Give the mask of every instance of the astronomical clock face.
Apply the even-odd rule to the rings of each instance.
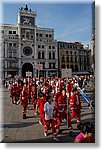
[[[27,46],[23,48],[23,54],[26,56],[30,56],[32,53],[32,48],[28,46]]]
[[[21,23],[24,25],[34,25],[34,18],[32,17],[25,16],[21,16]]]

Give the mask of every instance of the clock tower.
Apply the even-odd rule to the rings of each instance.
[[[18,19],[18,24],[22,25],[35,26],[35,18],[37,14],[35,13],[37,12],[35,12],[30,9],[29,10],[27,5],[26,3],[25,8],[22,8],[24,7],[19,8]]]
[[[22,77],[23,75],[24,74],[28,71],[32,72],[32,76],[33,74],[35,64],[35,61],[34,63],[36,56],[35,46],[36,38],[36,30],[35,19],[37,14],[35,13],[37,12],[35,12],[30,9],[28,9],[27,3],[23,9],[23,7],[19,8],[18,17],[18,26],[19,42],[19,64],[20,70],[19,68],[20,72],[19,73]],[[29,66],[28,66],[29,63],[31,65]],[[33,68],[32,70],[29,68]],[[32,64],[32,67],[29,67],[31,66]],[[27,67],[26,65],[27,64]],[[24,67],[25,65],[25,68]],[[25,72],[24,71],[25,69]]]

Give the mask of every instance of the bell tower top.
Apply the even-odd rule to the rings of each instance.
[[[18,24],[23,25],[28,25],[35,26],[35,19],[37,15],[37,13],[33,11],[31,10],[33,9],[29,9],[27,3],[26,3],[24,7],[19,8],[18,17]]]

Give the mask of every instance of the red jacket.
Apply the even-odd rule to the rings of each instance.
[[[58,109],[58,99],[61,95],[61,92],[57,92],[54,96],[54,98],[55,108]]]
[[[17,87],[14,85],[13,85],[10,90],[10,95],[12,96],[16,96]]]
[[[62,95],[58,98],[58,111],[60,112],[64,112],[66,108],[66,97]]]
[[[79,107],[80,103],[80,98],[78,94],[74,93],[73,93],[70,99],[70,108],[73,109],[77,109]]]
[[[40,114],[43,114],[44,112],[44,104],[46,103],[46,99],[40,98],[39,98],[37,102],[38,106],[37,110],[39,107]]]
[[[66,92],[69,93],[71,93],[72,87],[70,83],[68,83],[66,88]]]
[[[37,96],[37,91],[36,90],[32,90],[30,94],[30,96],[32,100],[32,104],[36,104]]]
[[[23,87],[22,86],[21,84],[18,84],[17,89],[18,87],[19,94],[21,92]]]
[[[27,90],[25,90],[20,93],[20,97],[21,105],[24,106],[28,106],[28,94]]]

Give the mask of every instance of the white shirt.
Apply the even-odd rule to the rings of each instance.
[[[49,120],[53,118],[53,114],[54,106],[54,102],[50,102],[52,103],[50,105],[49,102],[46,102],[44,105],[45,116],[45,120]]]

